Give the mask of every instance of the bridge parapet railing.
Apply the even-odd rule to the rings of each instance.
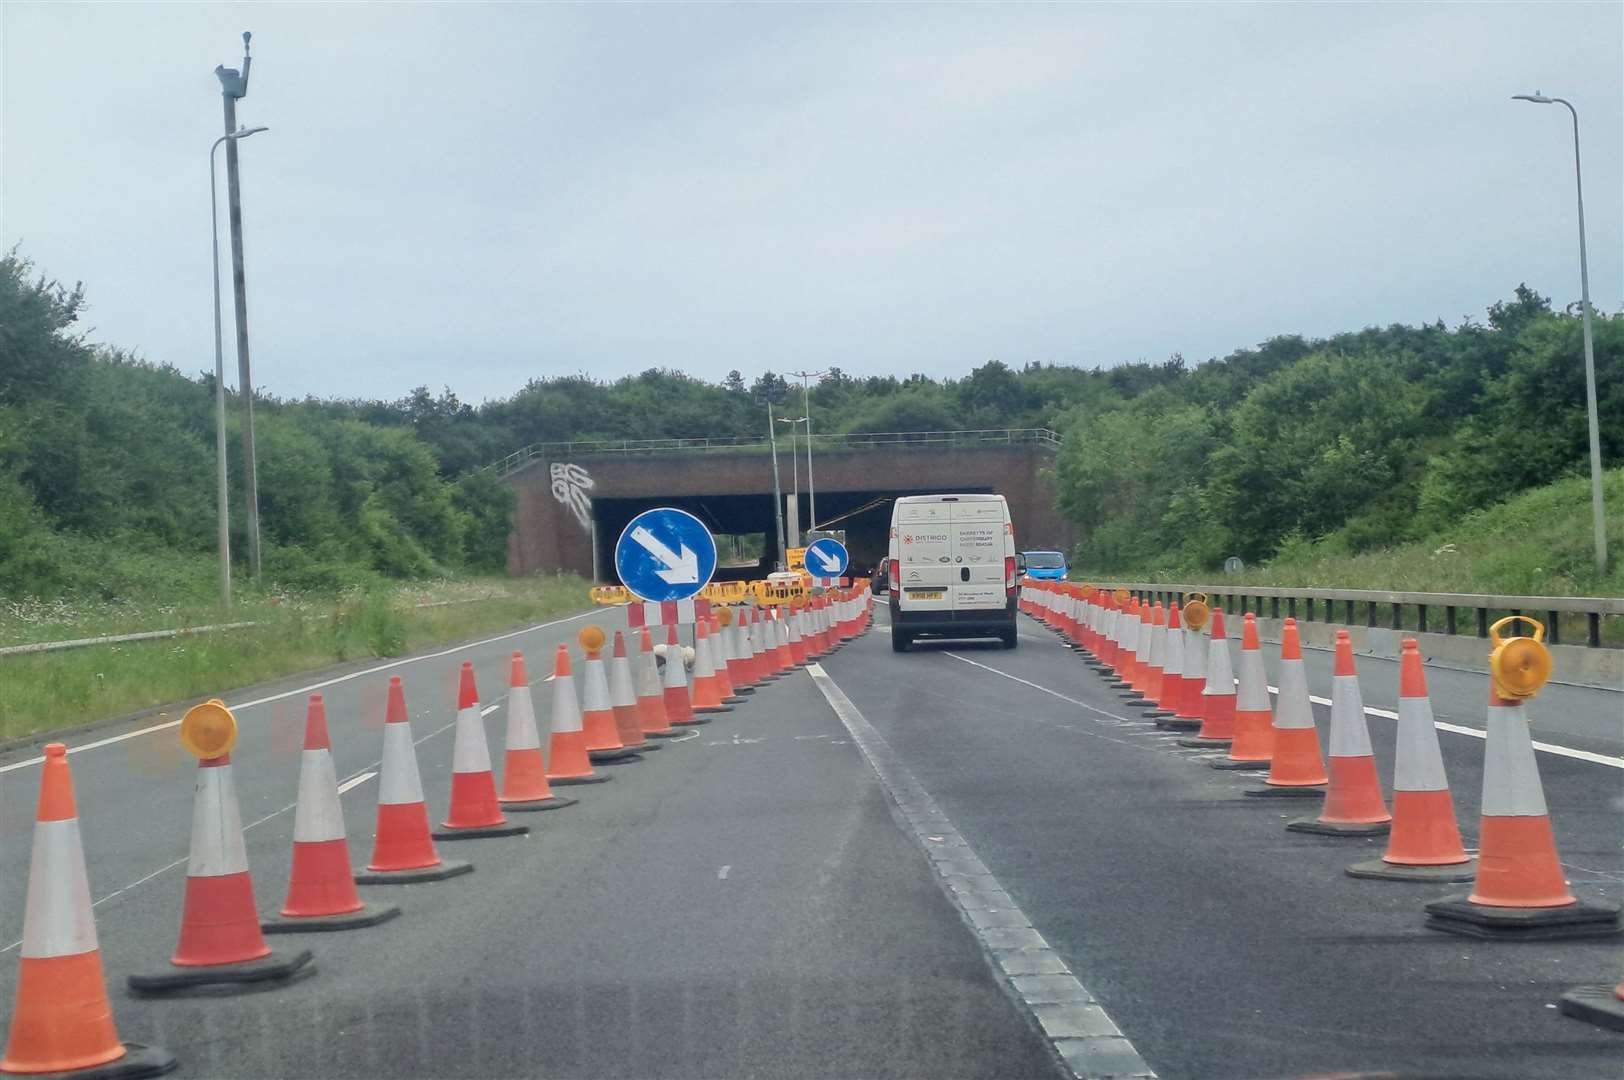
[[[501,479],[538,460],[557,460],[588,455],[732,452],[769,450],[769,440],[759,435],[692,439],[597,440],[533,443],[488,466]],[[869,449],[920,449],[1009,445],[1028,445],[1057,450],[1062,439],[1057,432],[1041,429],[984,429],[961,431],[945,431],[811,434],[813,447],[820,452]]]
[[[1527,615],[1543,621],[1550,644],[1565,644],[1567,637],[1581,635],[1589,648],[1624,648],[1624,598],[1535,596],[1268,587],[1227,584],[1191,584],[1115,582],[1100,587],[1127,590],[1143,599],[1182,602],[1189,593],[1202,593],[1232,616],[1248,611],[1270,618],[1292,617],[1307,622],[1336,623],[1340,625],[1488,638],[1491,624],[1504,615]]]

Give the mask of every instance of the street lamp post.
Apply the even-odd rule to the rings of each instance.
[[[1578,221],[1584,360],[1586,384],[1595,560],[1598,575],[1606,574],[1607,556],[1597,397],[1588,277],[1578,119],[1576,109],[1565,99],[1548,97],[1537,91],[1530,95],[1525,94],[1513,95],[1513,99],[1539,104],[1561,104],[1570,111],[1573,128]]]
[[[215,393],[217,470],[217,535],[220,599],[222,609],[231,606],[231,580],[229,542],[229,514],[227,476],[227,460],[221,302],[219,282],[219,255],[216,164],[217,151],[221,144],[238,140],[269,129],[262,125],[222,135],[213,142],[209,153],[210,171],[213,306],[215,368]]]
[[[792,492],[791,501],[795,511],[790,517],[788,532],[789,543],[793,547],[802,546],[800,542],[799,497],[799,454],[796,441],[796,425],[806,422],[807,417],[796,418],[779,417],[776,422],[790,425],[791,434],[792,470]]]
[[[812,372],[802,371],[788,373],[800,377],[803,383],[803,410],[806,414],[803,418],[806,425],[808,472],[809,510],[808,530],[816,530],[817,522],[815,503],[815,484],[813,479],[811,430],[810,423],[809,378],[822,378],[829,371],[820,371]]]
[[[768,414],[773,476],[775,517],[777,532],[778,547],[780,555],[779,566],[783,566],[783,561],[786,557],[784,510],[781,489],[776,442],[776,427],[772,411],[773,397],[770,391],[764,394]]]

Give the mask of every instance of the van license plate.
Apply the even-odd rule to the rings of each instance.
[[[907,594],[911,599],[926,600],[939,600],[944,598],[945,592],[942,590],[930,590],[908,589]]]

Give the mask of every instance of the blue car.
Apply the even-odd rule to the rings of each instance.
[[[1023,553],[1025,565],[1025,576],[1037,580],[1049,580],[1062,581],[1066,580],[1069,567],[1064,553],[1059,551],[1028,551]]]

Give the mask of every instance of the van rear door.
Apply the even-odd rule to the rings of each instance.
[[[976,609],[1003,609],[1006,605],[1004,553],[1006,532],[1004,500],[993,499],[970,499],[949,503],[953,575],[952,605],[955,610]]]
[[[936,501],[920,502],[898,502],[895,523],[899,589],[898,601],[908,610],[950,610],[952,606],[952,589],[954,574],[952,555],[954,548],[950,509],[954,504]]]

